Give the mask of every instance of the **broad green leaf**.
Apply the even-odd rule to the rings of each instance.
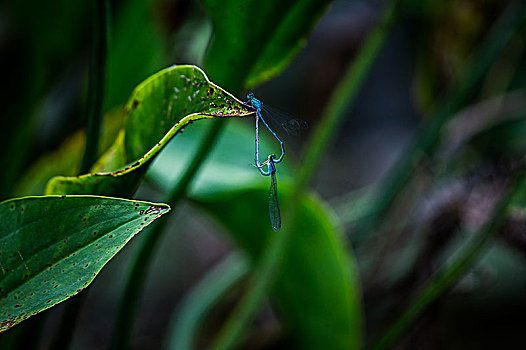
[[[0,216],[2,223],[0,230],[0,333],[32,316],[80,292],[89,285],[107,262],[136,234],[156,219],[170,210],[167,205],[111,198],[91,196],[49,196],[45,197],[28,197],[10,200],[0,203]]]
[[[205,65],[215,79],[230,87],[253,87],[273,77],[283,71],[305,43],[305,39],[329,4],[329,0],[311,0],[291,1],[269,0],[264,1],[250,0],[241,2],[236,0],[202,0],[213,23],[214,35],[207,56]],[[236,71],[232,77],[232,66]]]
[[[295,199],[299,202],[298,215],[290,228],[292,234],[274,285],[272,296],[277,305],[279,313],[301,349],[356,349],[361,347],[362,317],[361,294],[357,267],[343,239],[343,233],[334,215],[318,196],[310,195]],[[259,257],[265,246],[271,230],[268,209],[268,185],[259,186],[203,196],[195,196],[194,201],[208,211],[227,228],[234,241],[255,260]],[[290,194],[290,186],[278,178],[278,188],[284,208],[282,212],[286,215],[286,204]]]
[[[194,66],[174,66],[163,70],[149,78],[137,87],[130,98],[126,107],[127,116],[124,127],[113,145],[99,160],[92,169],[93,173],[75,177],[56,177],[49,182],[46,190],[46,194],[96,194],[122,196],[129,196],[134,192],[152,161],[176,134],[181,132],[188,125],[198,120],[227,117],[241,117],[253,114],[252,110],[223,89],[209,81],[202,70]]]

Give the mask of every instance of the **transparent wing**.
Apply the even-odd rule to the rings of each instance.
[[[302,130],[308,129],[308,123],[303,120],[294,118],[293,116],[285,112],[279,110],[275,108],[264,105],[262,109],[262,113],[263,117],[267,122],[272,130],[274,130],[278,135],[287,137],[291,135],[295,136],[300,134]]]
[[[276,176],[275,172],[271,174],[271,184],[269,194],[269,206],[270,220],[273,228],[275,232],[279,231],[281,226],[281,219],[278,199],[277,186]]]

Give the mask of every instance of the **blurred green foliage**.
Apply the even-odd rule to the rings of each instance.
[[[334,42],[359,48],[343,79],[316,122],[306,149],[308,164],[293,161],[292,151],[278,167],[278,189],[285,227],[273,235],[268,218],[268,181],[253,168],[253,111],[236,98],[244,89],[256,87],[285,71],[307,42],[307,37],[330,6],[329,0],[278,1],[236,0],[97,0],[109,7],[108,47],[103,92],[88,83],[97,21],[96,2],[40,1],[9,1],[0,7],[0,63],[6,68],[2,93],[0,198],[43,194],[47,182],[47,194],[69,195],[13,199],[0,204],[4,229],[0,234],[1,295],[0,308],[5,328],[23,320],[16,313],[35,314],[80,292],[135,233],[167,211],[167,205],[158,205],[154,217],[140,218],[152,204],[129,201],[139,186],[138,196],[165,202],[185,214],[170,222],[164,216],[141,235],[136,250],[124,250],[132,261],[117,272],[128,280],[111,302],[118,305],[115,327],[106,327],[104,340],[114,348],[132,348],[142,291],[149,285],[148,273],[164,236],[182,231],[188,223],[210,224],[210,231],[228,236],[230,257],[187,294],[182,309],[174,308],[174,328],[159,330],[151,344],[165,343],[166,347],[263,348],[335,349],[388,348],[405,337],[423,349],[421,338],[435,340],[431,328],[442,329],[432,311],[450,298],[447,292],[463,286],[461,278],[486,265],[483,258],[497,236],[511,248],[499,249],[496,261],[513,261],[511,270],[498,265],[499,271],[524,271],[519,259],[508,259],[514,251],[524,255],[524,215],[526,106],[520,102],[525,82],[526,7],[522,1],[391,1],[384,6],[362,2],[376,11],[369,26],[359,34],[370,33],[351,45],[341,33],[329,33]],[[311,178],[326,165],[328,147],[343,130],[347,110],[356,106],[360,90],[389,36],[408,23],[414,29],[409,40],[417,57],[412,78],[414,102],[424,122],[410,145],[381,182],[332,200],[335,212],[320,195],[307,187]],[[86,136],[99,147],[90,174],[79,174],[86,138],[84,128],[90,115],[87,97],[96,92],[104,95],[104,114],[100,135]],[[27,347],[22,345],[34,331],[27,321],[0,337],[1,349],[29,348],[50,343],[51,333],[68,344],[76,323],[64,321]],[[59,281],[54,298],[44,306],[31,297],[51,281]],[[43,258],[63,238],[74,248],[57,262]],[[52,272],[70,260],[87,268],[64,275]],[[261,136],[263,154],[274,153],[277,146],[273,137]],[[79,319],[79,303],[66,303],[64,314]],[[172,294],[169,308],[178,303],[180,295],[163,285]],[[88,231],[97,226],[104,237],[94,239]],[[410,329],[419,320],[429,321],[432,326]],[[13,203],[27,210],[13,216]],[[22,271],[30,269],[30,280],[24,283]],[[78,221],[85,217],[90,222],[78,230]],[[320,62],[318,67],[333,68],[332,62]],[[42,316],[32,324],[44,329]],[[120,237],[118,244],[108,244],[110,238]],[[177,246],[187,243],[176,236]],[[485,288],[473,287],[475,295]]]

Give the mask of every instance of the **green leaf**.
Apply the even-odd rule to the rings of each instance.
[[[155,19],[151,10],[152,1],[134,0],[122,2],[112,27],[110,42],[107,59],[107,83],[105,101],[106,109],[124,105],[127,98],[134,87],[147,77],[160,69],[165,61],[165,44],[160,32],[156,26]]]
[[[254,0],[240,2],[236,0],[202,0],[213,23],[214,31],[214,36],[209,49],[205,65],[213,74],[214,79],[223,83],[230,87],[253,87],[279,74],[289,63],[305,43],[305,38],[329,5],[330,1],[326,0],[313,0],[291,1],[270,0],[262,1]],[[231,67],[235,67],[237,73],[231,77]]]
[[[111,198],[88,196],[49,196],[45,197],[28,197],[10,200],[0,203],[0,216],[2,223],[0,230],[0,333],[32,316],[80,292],[89,285],[107,262],[136,234],[156,219],[170,210],[168,205]]]
[[[301,349],[356,349],[361,347],[362,318],[361,293],[357,269],[353,258],[349,253],[343,238],[343,234],[333,213],[319,197],[312,194],[295,199],[299,201],[297,215],[289,228],[292,234],[273,288],[272,295],[277,304],[279,312]],[[264,186],[258,186],[192,198],[200,205],[209,212],[226,227],[233,240],[254,260],[258,259],[268,240],[271,231],[268,210],[268,183]],[[285,215],[291,188],[286,182],[281,181],[278,186]]]
[[[58,177],[51,179],[46,188],[46,194],[96,194],[129,197],[136,189],[152,161],[177,133],[181,132],[187,126],[196,120],[226,117],[241,117],[253,114],[252,110],[226,91],[209,81],[202,70],[194,66],[174,66],[163,70],[149,78],[137,87],[130,98],[126,107],[127,116],[124,129],[120,133],[112,147],[102,156],[92,169],[93,173],[75,177]]]

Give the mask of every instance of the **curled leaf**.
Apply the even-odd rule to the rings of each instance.
[[[93,167],[92,173],[74,177],[54,177],[47,185],[46,194],[96,194],[114,196],[130,196],[135,191],[151,163],[172,138],[190,124],[201,119],[232,117],[242,117],[252,114],[253,110],[229,93],[210,81],[203,71],[195,66],[184,65],[171,67],[163,70],[147,79],[137,87],[127,103],[125,127],[121,131],[115,142]]]

